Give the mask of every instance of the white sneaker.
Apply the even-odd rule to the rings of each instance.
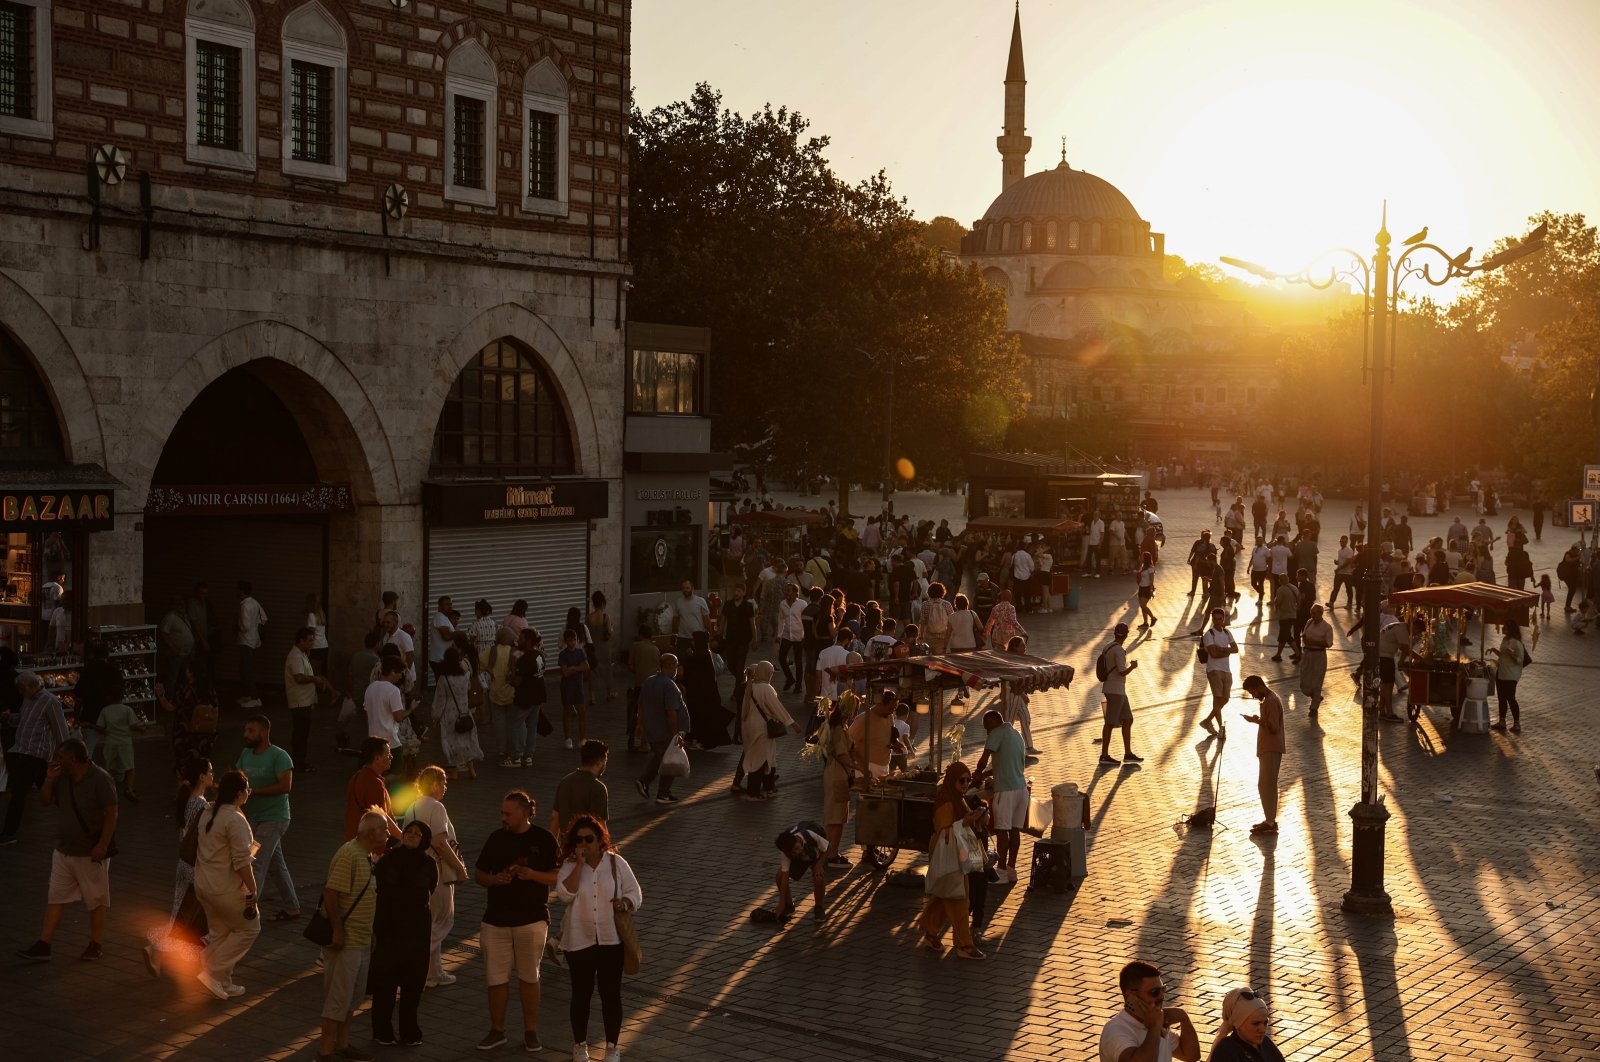
[[[230,983],[225,988],[226,993],[229,998],[236,998],[245,994],[245,987]]]
[[[588,1047],[586,1043],[578,1043],[573,1046],[572,1055],[574,1062],[589,1062],[590,1057]]]
[[[606,1050],[604,1057],[603,1062],[620,1062],[621,1058],[620,1046],[616,1044],[608,1044]]]
[[[454,984],[458,980],[457,976],[448,972],[442,972],[436,978],[430,979],[427,983],[428,987],[444,986]]]
[[[565,749],[570,750],[574,749],[574,744],[573,739],[567,738],[564,743]]]
[[[1006,869],[1006,878],[1009,883],[1016,883],[1018,880],[1018,872],[1014,867]]]
[[[226,987],[211,977],[204,969],[197,973],[196,978],[212,995],[221,1000],[227,1000],[229,996]]]

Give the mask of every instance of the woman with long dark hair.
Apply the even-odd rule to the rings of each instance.
[[[586,617],[586,625],[591,637],[585,648],[590,657],[591,671],[589,690],[589,703],[593,706],[596,698],[602,691],[607,702],[614,699],[611,670],[612,666],[611,644],[614,634],[614,626],[607,610],[607,599],[601,590],[595,590],[590,597],[591,609]]]
[[[215,997],[225,1000],[244,994],[244,989],[233,982],[233,971],[259,936],[261,922],[256,904],[257,888],[253,872],[254,836],[242,809],[251,792],[248,777],[240,770],[227,771],[219,781],[216,799],[200,820],[195,868],[195,892],[206,914],[209,938],[197,978]]]
[[[604,1062],[620,1062],[619,1038],[622,1019],[621,983],[624,963],[624,947],[616,925],[616,913],[636,911],[642,904],[642,891],[629,863],[614,851],[605,825],[589,814],[577,815],[566,835],[557,876],[556,894],[570,906],[562,927],[561,944],[571,982],[570,1020],[574,1042],[574,1058],[587,1057],[587,1032],[591,998],[598,986],[606,1044]]]
[[[448,766],[459,776],[464,771],[473,779],[477,778],[476,761],[483,758],[476,721],[469,702],[469,685],[467,667],[460,650],[453,645],[446,651],[437,671],[438,683],[435,688],[432,709],[440,736],[443,756]]]
[[[174,932],[187,900],[191,905],[199,902],[194,895],[195,866],[180,858],[176,861],[174,894],[171,916],[164,930],[152,935],[144,950],[146,964],[152,976],[160,976],[162,953],[193,950],[193,942],[184,939]],[[173,819],[181,849],[184,836],[207,806],[205,794],[213,784],[213,767],[209,759],[193,758],[181,765],[176,793],[173,804]]]
[[[1517,699],[1516,690],[1524,667],[1532,661],[1521,639],[1520,630],[1515,623],[1503,624],[1503,636],[1500,646],[1495,651],[1497,659],[1495,684],[1498,706],[1498,722],[1491,728],[1502,732],[1506,731],[1508,709],[1512,719],[1511,732],[1520,734],[1520,706]]]
[[[371,1020],[374,1040],[383,1046],[397,1043],[393,1017],[398,994],[399,1012],[398,1042],[417,1046],[423,1039],[417,1016],[430,963],[431,897],[438,885],[438,868],[430,852],[433,832],[425,822],[413,820],[403,829],[400,844],[384,853],[372,869],[377,888],[369,982],[372,996]]]

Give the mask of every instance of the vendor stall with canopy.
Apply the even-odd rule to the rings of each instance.
[[[1388,600],[1396,606],[1397,614],[1412,633],[1412,653],[1406,666],[1408,707],[1411,718],[1416,719],[1427,705],[1447,706],[1458,721],[1470,678],[1487,678],[1492,665],[1484,661],[1488,624],[1515,623],[1522,627],[1537,613],[1538,591],[1519,590],[1490,583],[1474,582],[1421,587],[1392,593]],[[1476,615],[1478,620],[1477,659],[1471,659],[1468,650],[1470,620]]]

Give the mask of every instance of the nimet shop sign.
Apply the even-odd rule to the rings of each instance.
[[[423,497],[425,516],[429,525],[436,527],[454,527],[512,523],[548,523],[582,521],[605,518],[608,514],[608,490],[605,481],[563,481],[526,484],[489,483],[423,483]]]
[[[58,530],[99,531],[112,529],[114,525],[114,491],[62,491],[10,491],[0,494],[0,532]]]

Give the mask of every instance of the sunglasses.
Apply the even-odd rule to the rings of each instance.
[[[591,834],[587,834],[585,835],[577,835],[575,839],[577,843],[582,844],[592,843],[598,841],[598,837]]]

